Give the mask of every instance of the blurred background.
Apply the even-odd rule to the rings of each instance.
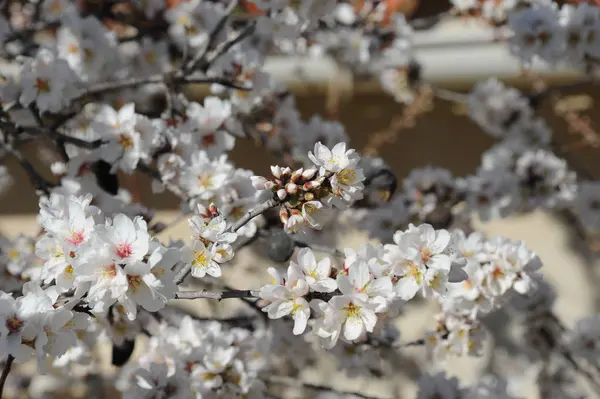
[[[304,59],[273,58],[266,69],[286,84],[295,95],[298,109],[306,120],[317,114],[326,119],[338,119],[345,126],[353,147],[361,151],[373,147],[374,140],[378,140],[378,154],[392,167],[400,182],[414,168],[430,165],[446,168],[458,176],[473,174],[480,162],[481,154],[495,142],[464,115],[465,111],[460,104],[424,95],[408,106],[400,104],[379,89],[379,82],[360,79],[329,59]],[[441,22],[435,17],[449,10],[449,2],[440,0],[388,0],[409,18],[423,20],[423,27],[415,32],[415,57],[422,66],[422,79],[438,87],[466,93],[477,81],[494,76],[530,94],[540,78],[550,85],[566,85],[578,82],[577,74],[567,70],[551,70],[535,65],[532,71],[524,73],[503,44],[497,40],[493,28],[476,21],[459,18]],[[543,272],[558,292],[557,313],[568,326],[578,318],[597,312],[600,304],[600,293],[596,288],[600,282],[600,269],[594,256],[573,245],[578,236],[572,226],[560,215],[537,212],[508,219],[476,224],[483,232],[525,240],[530,248],[538,252],[544,264]],[[570,111],[576,111],[591,129],[600,125],[600,113],[593,111],[600,98],[599,86],[589,83],[563,90],[560,100],[545,100],[539,112],[552,128],[554,137],[565,158],[580,175],[600,178],[600,151],[593,140],[582,141],[582,137],[570,130],[565,115]],[[398,375],[393,380],[349,379],[336,371],[332,359],[324,358],[312,369],[306,370],[303,376],[307,381],[326,384],[383,398],[411,398],[416,391],[415,382],[422,371],[430,370],[422,348],[407,348],[398,354]],[[25,173],[9,160],[8,164],[14,183],[0,198],[0,229],[8,236],[36,232],[37,199]],[[237,256],[236,264],[223,277],[236,288],[256,288],[265,278],[265,269],[272,264],[251,248],[244,248]],[[178,215],[178,201],[168,194],[152,194],[147,176],[136,175],[124,178],[126,187],[133,191],[144,205],[158,210],[156,219],[168,222]],[[434,325],[435,304],[417,300],[400,320],[401,340],[406,341],[421,338],[424,330]],[[506,368],[506,362],[498,362],[499,355],[488,351],[483,359],[454,359],[447,370],[467,383],[477,380],[484,372]],[[237,166],[251,169],[257,174],[266,174],[272,160],[268,152],[255,143],[238,139],[231,157]],[[537,398],[533,385],[534,378],[516,366],[511,371],[524,398]],[[194,301],[182,305],[194,307],[201,314],[223,313],[240,304],[234,303],[218,304]],[[48,170],[46,161],[35,147],[23,151],[40,171]],[[184,221],[160,237],[189,239],[188,224]],[[352,233],[340,241],[340,246],[350,247],[359,245],[367,240],[365,236]],[[190,94],[198,99],[207,94],[205,88],[192,88]],[[506,321],[501,318],[489,322],[488,328]],[[287,397],[308,397],[301,393],[288,392]],[[510,347],[504,347],[499,353],[510,352]]]

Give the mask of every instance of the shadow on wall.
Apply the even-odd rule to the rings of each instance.
[[[457,113],[457,106],[437,100],[433,109],[419,117],[415,126],[399,131],[394,141],[380,148],[379,153],[394,170],[399,179],[405,178],[412,168],[430,165],[448,168],[456,175],[461,176],[474,173],[480,161],[481,153],[493,145],[494,141],[466,117]],[[351,139],[351,146],[359,150],[364,149],[370,135],[386,129],[393,118],[401,114],[403,108],[386,94],[360,94],[340,105],[339,116]],[[37,213],[37,199],[33,194],[32,186],[21,168],[11,159],[8,164],[15,183],[0,199],[0,214]],[[231,155],[236,166],[251,169],[257,174],[268,175],[270,165],[276,161],[266,151],[252,143],[238,139],[236,146]],[[159,209],[178,209],[178,201],[169,194],[152,194],[148,177],[137,174],[123,185],[134,184],[140,188],[141,201],[148,207]],[[569,160],[573,160],[578,168],[585,168],[594,178],[600,178],[600,152],[596,149],[586,148],[566,154]],[[572,142],[578,138],[568,134],[566,123],[547,106],[539,112],[552,126],[556,142],[563,144]],[[322,115],[326,107],[326,97],[305,95],[297,97],[298,108],[306,119],[316,114]],[[33,148],[28,148],[24,152],[38,170],[43,171],[49,168],[44,165],[38,152]],[[596,103],[600,100],[600,92],[592,87],[588,93]],[[592,117],[593,126],[600,127],[600,114]]]

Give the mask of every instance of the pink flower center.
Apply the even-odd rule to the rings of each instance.
[[[75,245],[79,245],[84,241],[84,237],[83,232],[72,232],[71,236],[68,240],[71,244]]]
[[[128,257],[133,253],[131,244],[123,243],[122,244],[118,244],[116,247],[116,252],[117,256],[123,259]]]

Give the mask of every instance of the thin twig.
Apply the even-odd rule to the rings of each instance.
[[[72,101],[75,102],[90,96],[98,95],[108,93],[114,91],[151,84],[168,84],[171,82],[178,84],[212,84],[216,83],[221,85],[239,90],[251,90],[251,88],[240,86],[227,79],[219,77],[192,77],[173,74],[159,74],[147,77],[139,78],[129,78],[117,81],[97,83],[84,90],[79,96],[75,97]]]
[[[350,395],[354,396],[358,398],[369,399],[377,399],[374,397],[365,395],[360,393],[343,391],[338,390],[332,387],[325,386],[312,384],[303,382],[295,378],[290,377],[286,376],[277,376],[271,375],[265,377],[268,382],[290,386],[294,386],[300,388],[315,390],[317,391],[330,392],[340,395]]]
[[[168,223],[158,222],[149,227],[149,231],[155,234],[159,234],[177,225],[189,216],[191,212],[185,212],[180,214]]]
[[[49,195],[51,189],[55,186],[49,182],[45,179],[38,173],[30,162],[18,151],[13,148],[9,145],[3,144],[3,148],[9,153],[16,158],[21,166],[27,174],[30,181],[35,188],[44,192],[44,194]]]
[[[11,370],[14,359],[13,355],[8,355],[6,362],[1,375],[0,378],[0,398],[4,398],[3,393],[6,380]]]
[[[184,72],[189,72],[194,70],[200,63],[204,61],[205,57],[214,45],[219,35],[224,29],[229,18],[238,4],[238,0],[231,0],[224,12],[223,16],[221,18],[217,23],[214,28],[209,35],[208,42],[203,51],[199,51],[197,55],[188,63],[183,68]]]
[[[344,257],[343,251],[336,248],[332,248],[320,245],[313,244],[309,244],[298,240],[294,240],[295,246],[302,248],[309,248],[314,251],[323,253],[328,254],[335,257]]]
[[[202,71],[208,69],[208,66],[212,64],[220,57],[227,52],[234,46],[238,43],[242,41],[246,38],[253,34],[256,26],[256,21],[252,21],[249,25],[244,28],[237,36],[230,40],[224,42],[219,46],[215,49],[214,54],[201,64],[199,67]]]
[[[212,292],[204,290],[199,291],[180,291],[176,293],[176,299],[211,299],[218,300],[236,298],[258,298],[258,292],[254,290],[229,290],[218,292]]]
[[[163,180],[160,172],[155,170],[144,164],[140,162],[137,166],[136,170],[145,174],[160,182],[162,184],[170,191],[178,197],[185,202],[189,201],[189,198],[180,187],[172,183]]]

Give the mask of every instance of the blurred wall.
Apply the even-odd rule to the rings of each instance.
[[[481,153],[495,142],[466,117],[460,114],[458,107],[442,100],[436,100],[433,109],[420,116],[415,126],[399,131],[394,142],[386,145],[380,149],[380,154],[393,168],[401,180],[412,168],[430,165],[448,168],[457,175],[466,175],[474,172],[479,162]],[[353,147],[360,150],[366,145],[369,135],[387,128],[391,120],[401,114],[403,107],[383,93],[364,92],[342,100],[339,105],[338,113],[351,138]],[[32,187],[25,174],[11,158],[8,162],[15,183],[0,199],[0,214],[21,214],[37,212],[37,199],[32,193]],[[231,157],[237,166],[251,169],[258,174],[267,174],[269,165],[275,161],[265,150],[239,138]],[[142,202],[148,206],[159,209],[177,209],[178,201],[169,194],[152,194],[147,176],[136,175],[130,182],[140,187]],[[585,148],[567,153],[566,157],[578,168],[584,168],[596,178],[600,178],[600,149]],[[324,115],[327,102],[326,94],[301,92],[297,98],[297,104],[305,119],[315,114]],[[556,141],[563,144],[577,140],[574,136],[568,133],[565,121],[555,115],[548,103],[540,111],[553,128]],[[600,102],[600,91],[597,86],[590,86],[579,90],[576,94],[588,94],[594,103]],[[40,163],[38,152],[31,148],[24,151],[40,172],[47,168]],[[592,126],[600,128],[600,115],[586,111],[591,117]]]

